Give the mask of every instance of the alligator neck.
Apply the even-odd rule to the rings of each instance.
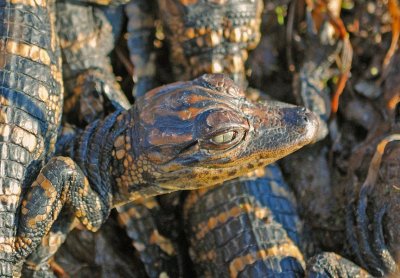
[[[118,116],[117,123],[113,131],[109,131],[112,135],[106,142],[111,142],[107,149],[105,155],[110,159],[105,163],[101,169],[102,172],[106,172],[113,187],[113,202],[115,206],[131,201],[152,196],[169,193],[169,190],[161,189],[154,181],[152,173],[152,168],[146,157],[137,146],[139,138],[135,126],[135,116],[133,110],[129,110]]]
[[[88,179],[92,188],[96,191],[107,190],[115,184],[110,174],[110,165],[113,159],[112,154],[113,146],[114,142],[119,135],[125,132],[128,127],[129,117],[130,119],[129,111],[116,111],[103,120],[98,120],[89,125],[75,137],[73,144],[73,153],[69,154],[80,167],[83,172]]]

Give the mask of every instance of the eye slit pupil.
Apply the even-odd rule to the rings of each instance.
[[[214,143],[217,144],[219,144],[228,143],[234,139],[235,139],[236,135],[237,134],[233,131],[229,131],[215,136],[210,140]]]
[[[235,132],[231,131],[229,132],[228,132],[223,135],[224,141],[225,142],[231,141],[234,137],[234,133]]]
[[[224,141],[224,136],[225,135],[221,134],[219,135],[218,135],[212,138],[212,140],[213,142],[218,144],[219,143],[223,143]]]

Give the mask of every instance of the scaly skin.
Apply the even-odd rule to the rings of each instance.
[[[23,234],[30,236],[31,248],[36,247],[57,218],[62,207],[66,205],[72,209],[75,215],[88,230],[96,231],[106,219],[111,208],[139,198],[145,198],[169,192],[186,189],[195,189],[220,183],[242,175],[257,167],[262,167],[309,143],[314,139],[318,127],[316,117],[311,113],[300,107],[249,103],[241,90],[229,79],[222,75],[206,75],[191,82],[179,82],[153,90],[143,98],[139,99],[130,110],[114,112],[103,121],[97,121],[90,125],[75,138],[67,148],[70,157],[54,157],[42,169],[22,203],[22,217],[20,227]]]
[[[134,91],[133,93],[135,97],[143,96],[145,93],[159,85],[156,79],[156,66],[155,64],[157,52],[154,47],[155,31],[155,17],[156,10],[154,1],[138,0],[140,1],[130,1],[125,7],[125,11],[128,17],[127,27],[128,35],[128,41],[127,41],[130,54],[130,59],[135,67],[133,78],[135,85]]]
[[[332,188],[327,148],[320,143],[311,146],[283,160],[283,170],[289,177],[288,181],[295,193],[300,205],[302,216],[305,220],[305,225],[311,227],[314,233],[315,241],[323,244],[325,248],[333,241],[342,242],[343,238],[340,233],[335,233],[335,229],[344,221],[335,215],[339,208],[333,197],[339,190]],[[304,61],[295,77],[294,88],[297,103],[303,105],[318,115],[319,123],[318,141],[324,139],[328,133],[328,122],[331,113],[330,109],[329,88],[326,82],[334,76],[331,68],[343,47],[342,43],[332,36],[329,31],[332,31],[332,26],[326,22],[320,28],[319,33],[309,31],[306,37],[306,47]],[[325,230],[332,230],[337,240],[326,240]],[[315,26],[310,13],[307,12],[308,20],[308,30],[313,30]],[[319,198],[319,196],[329,196],[332,198]],[[315,171],[317,166],[320,171]],[[340,13],[340,9],[335,12]]]
[[[83,3],[79,4],[59,1],[56,4],[56,30],[59,38],[63,60],[63,77],[65,88],[65,94],[63,116],[63,121],[80,126],[85,126],[97,119],[105,117],[109,112],[113,112],[118,109],[128,109],[130,105],[115,79],[108,56],[114,46],[114,40],[109,23],[100,9]],[[74,227],[73,218],[61,217],[62,219],[55,224],[50,232],[31,256],[26,261],[22,271],[24,275],[31,277],[50,277],[54,275],[49,267],[49,261],[64,241],[68,233]],[[67,135],[63,134],[61,140],[66,139]]]
[[[398,190],[400,182],[398,170],[400,166],[400,148],[399,121],[397,108],[399,101],[398,93],[399,83],[399,69],[396,62],[393,68],[389,71],[383,87],[384,91],[376,106],[377,110],[373,109],[376,117],[372,119],[364,119],[359,123],[370,131],[363,142],[351,150],[351,156],[348,160],[347,176],[345,181],[339,182],[330,191],[343,191],[342,197],[327,193],[323,199],[334,199],[338,203],[336,207],[341,209],[337,211],[331,211],[330,219],[344,218],[346,223],[337,225],[337,230],[333,234],[346,238],[346,244],[340,243],[340,248],[337,252],[355,261],[360,266],[347,264],[342,266],[339,262],[343,259],[336,256],[323,254],[314,260],[321,272],[334,270],[335,273],[365,273],[361,266],[374,276],[388,276],[399,277],[399,261],[400,239],[398,229],[400,220],[398,216],[399,194]],[[356,115],[353,120],[361,119],[360,115]],[[331,237],[327,237],[326,241],[332,241]],[[330,277],[342,277],[337,274]],[[323,230],[329,231],[320,225]],[[366,110],[357,110],[362,112]]]
[[[65,208],[60,214],[55,222],[52,226],[50,232],[46,234],[44,238],[41,241],[39,246],[29,255],[25,261],[21,271],[23,277],[42,278],[46,277],[47,278],[61,276],[61,275],[54,276],[56,271],[52,266],[50,262],[52,260],[52,256],[56,253],[60,245],[63,244],[66,239],[68,234],[78,223],[72,212]],[[59,271],[63,271],[60,267]]]
[[[118,210],[118,219],[120,223],[125,229],[128,235],[133,241],[133,245],[139,254],[140,258],[144,265],[148,276],[153,277],[165,276],[170,277],[180,277],[180,267],[178,257],[183,255],[178,254],[179,250],[175,244],[175,242],[162,234],[159,229],[160,225],[159,221],[163,217],[165,213],[155,198],[148,198],[148,199],[136,201],[117,208]],[[176,229],[177,227],[172,227]]]
[[[170,46],[170,59],[175,77],[180,79],[187,80],[204,73],[226,73],[239,85],[246,87],[247,83],[245,68],[245,64],[248,55],[248,51],[255,48],[259,42],[261,36],[260,31],[261,16],[263,8],[263,1],[259,0],[253,1],[246,0],[242,1],[232,1],[228,0],[204,2],[200,1],[172,0],[158,0],[160,18],[163,23],[166,38]]]
[[[400,183],[400,176],[396,169],[399,169],[400,163],[399,157],[400,151],[400,134],[393,133],[385,137],[377,144],[375,153],[369,165],[368,174],[362,184],[356,184],[356,187],[348,192],[349,203],[347,208],[350,213],[346,213],[346,231],[349,244],[357,262],[376,276],[382,276],[389,273],[392,274],[399,273],[398,264],[400,245],[400,238],[398,230],[399,218],[396,213],[399,203],[399,196],[398,187]]]
[[[334,253],[323,253],[316,256],[308,262],[308,277],[373,277],[365,269],[374,275],[380,277],[388,274],[397,277],[399,273],[398,262],[400,246],[398,224],[400,220],[398,215],[399,203],[399,195],[398,186],[400,182],[398,171],[400,164],[400,134],[391,134],[379,142],[369,167],[368,175],[358,191],[349,190],[350,203],[347,207],[346,221],[347,227],[347,241],[356,260],[363,268]],[[355,184],[356,189],[359,184]]]
[[[247,83],[245,71],[245,64],[249,50],[254,49],[260,38],[260,27],[263,4],[262,0],[250,1],[233,1],[229,0],[215,1],[203,1],[169,0],[143,1],[132,1],[126,6],[126,11],[129,18],[128,25],[128,45],[130,50],[132,63],[140,69],[133,75],[136,82],[135,96],[140,96],[153,87],[156,82],[155,77],[155,64],[156,50],[153,43],[154,37],[154,23],[156,11],[154,1],[158,4],[159,16],[163,24],[164,32],[170,48],[170,60],[175,80],[189,80],[205,73],[227,73],[239,85],[246,87]]]
[[[251,1],[200,1],[161,0],[157,1],[159,11],[155,11],[155,4],[150,1],[132,1],[125,7],[129,18],[128,25],[128,45],[130,50],[132,63],[140,69],[134,76],[136,82],[134,93],[137,96],[141,95],[158,81],[155,77],[156,72],[155,59],[157,52],[154,46],[154,21],[157,13],[162,23],[165,39],[169,47],[169,58],[173,72],[173,79],[178,80],[187,80],[195,77],[203,73],[215,73],[222,72],[229,75],[238,84],[245,88],[247,84],[245,64],[249,51],[257,45],[260,37],[260,27],[263,4],[261,0]],[[162,251],[158,253],[154,251],[152,255],[154,261],[163,261],[164,255]],[[135,234],[139,232],[132,225],[128,233]],[[254,90],[246,89],[246,96],[253,95]],[[250,186],[250,183],[242,183],[243,189],[246,193],[245,187]],[[153,270],[158,269],[151,263],[147,268]],[[248,241],[248,245],[257,245],[257,242]],[[268,231],[268,222],[262,227]],[[157,225],[153,225],[150,229],[157,230]],[[297,271],[298,267],[294,264],[293,271]],[[159,250],[156,246],[150,250]],[[290,269],[290,265],[286,265],[286,270]],[[242,246],[244,253],[247,246]],[[279,272],[278,268],[270,271]],[[202,215],[201,210],[196,213]],[[149,242],[145,246],[152,246]],[[202,212],[207,216],[207,211]],[[123,217],[128,218],[129,214]]]
[[[341,249],[341,253],[353,258],[361,266],[375,276],[391,275],[396,278],[399,274],[399,263],[400,237],[398,231],[399,219],[398,214],[400,177],[398,171],[400,164],[400,141],[398,112],[396,108],[399,102],[398,89],[399,68],[395,66],[389,72],[385,83],[383,95],[380,100],[381,108],[379,115],[371,124],[364,120],[365,127],[369,128],[369,132],[365,140],[354,149],[349,160],[349,168],[345,193],[345,197],[337,198],[340,207],[346,208],[340,215],[345,215],[346,225],[345,235],[347,240],[345,247],[349,247],[350,253]],[[324,254],[318,259],[314,260],[320,271],[332,270],[331,264],[335,264],[334,272],[341,273],[348,271],[355,273],[364,273],[360,267],[347,265],[343,266],[333,261],[342,259],[331,255],[327,261]],[[373,151],[371,160],[370,156],[370,151]]]
[[[1,51],[0,68],[1,81],[0,90],[0,137],[1,159],[0,164],[1,172],[0,176],[1,194],[3,200],[0,213],[1,222],[0,229],[0,276],[4,277],[19,276],[18,266],[31,251],[30,242],[32,237],[23,230],[24,216],[19,214],[21,198],[45,161],[53,153],[62,109],[62,93],[61,62],[57,39],[54,26],[54,2],[48,1],[1,0],[0,5],[0,47]],[[35,213],[36,208],[30,212]]]
[[[112,6],[116,6],[120,5],[125,4],[129,1],[127,0],[78,0],[77,3],[81,3],[84,5],[90,4],[93,5],[106,6],[110,5]]]
[[[225,183],[224,186],[218,186],[190,192],[185,202],[184,211],[187,233],[190,243],[192,259],[199,277],[303,277],[305,264],[302,253],[298,248],[301,244],[299,234],[301,234],[302,224],[297,213],[295,200],[289,188],[285,183],[279,169],[276,165],[271,165],[266,168],[266,174],[261,178],[243,178]]]
[[[317,36],[311,36],[310,41],[311,42],[306,53],[305,61],[300,69],[296,86],[297,103],[303,105],[318,115],[320,120],[320,128],[318,137],[318,141],[324,139],[328,133],[328,122],[330,115],[329,91],[326,84],[329,79],[331,79],[333,74],[330,68],[333,64],[340,51],[341,44],[337,42],[334,46],[322,44]]]
[[[328,277],[333,278],[351,278],[355,277],[360,278],[372,278],[373,276],[369,274],[369,273],[352,262],[334,253],[325,252],[317,255],[309,260],[307,264],[307,271],[306,278],[326,278]]]
[[[282,160],[281,166],[287,180],[296,196],[299,206],[299,212],[304,222],[305,229],[309,231],[307,234],[321,250],[338,251],[345,239],[344,229],[345,221],[342,206],[344,205],[337,200],[344,197],[344,189],[334,182],[334,178],[331,177],[331,173],[327,157],[329,149],[325,146],[324,142],[319,142],[311,146],[308,146]],[[308,250],[306,256],[313,256],[316,250]]]
[[[112,217],[110,217],[98,232],[94,233],[84,230],[75,229],[68,234],[68,238],[57,253],[55,259],[70,277],[79,278],[93,277],[132,278],[140,278],[146,277],[144,269],[131,246],[130,240]],[[68,277],[67,275],[60,277]]]
[[[111,106],[114,109],[128,109],[130,105],[118,84],[112,71],[110,60],[108,56],[114,46],[114,40],[111,27],[109,23],[100,9],[89,5],[64,2],[58,2],[56,6],[57,18],[57,30],[60,40],[60,44],[63,56],[63,78],[65,86],[64,116],[66,121],[83,127],[97,119],[105,117]]]

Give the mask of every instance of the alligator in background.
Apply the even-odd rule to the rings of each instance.
[[[0,192],[2,200],[0,214],[0,275],[4,277],[19,276],[19,269],[23,260],[32,250],[32,240],[38,229],[45,233],[43,226],[36,226],[35,230],[30,229],[46,208],[34,206],[30,211],[32,218],[28,217],[28,212],[20,207],[22,198],[37,176],[40,169],[53,153],[62,112],[62,93],[63,87],[61,73],[61,60],[55,28],[54,1],[0,0],[0,157]]]

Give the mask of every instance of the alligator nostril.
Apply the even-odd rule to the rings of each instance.
[[[308,117],[304,116],[303,117],[304,122],[308,122],[309,121]]]

